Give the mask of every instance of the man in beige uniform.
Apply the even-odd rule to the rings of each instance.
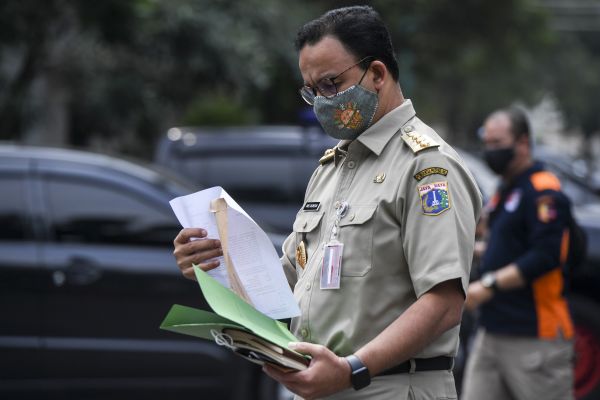
[[[398,81],[398,69],[387,30],[374,10],[369,7],[350,7],[332,11],[307,24],[299,33],[300,68],[305,84],[301,91],[303,98],[314,107],[316,115],[328,134],[344,140],[324,155],[307,188],[304,205],[297,215],[293,231],[284,244],[282,262],[301,309],[301,316],[292,320],[292,330],[302,342],[291,346],[313,357],[310,367],[304,371],[286,374],[267,366],[264,371],[303,398],[418,399],[456,398],[451,362],[458,346],[459,323],[470,270],[476,221],[481,207],[481,198],[475,183],[459,156],[430,128],[417,118],[411,101],[403,98]],[[218,265],[209,259],[220,253],[218,241],[190,241],[190,237],[206,235],[202,230],[184,229],[175,240],[175,254],[180,268],[185,276],[191,277],[191,262],[200,263],[205,270]]]

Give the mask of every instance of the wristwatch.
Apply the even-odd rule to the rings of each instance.
[[[491,289],[494,291],[498,290],[497,283],[497,278],[495,273],[493,272],[487,272],[481,277],[480,281],[483,287]]]
[[[351,381],[352,385],[355,390],[359,390],[364,388],[368,386],[371,382],[371,378],[370,373],[368,369],[356,355],[351,355],[346,357],[345,357],[349,364],[351,369]]]

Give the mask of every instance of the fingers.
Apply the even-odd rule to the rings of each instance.
[[[214,243],[207,243],[201,246],[188,247],[184,249],[177,249],[174,253],[177,263],[180,269],[189,268],[194,264],[198,264],[198,265],[218,260],[212,260],[223,255],[222,248],[213,242]],[[216,247],[210,247],[212,246],[218,246]]]
[[[347,362],[342,358],[336,355],[324,346],[303,342],[299,343],[293,342],[288,345],[291,349],[313,356],[310,366],[306,370],[285,373],[267,364],[263,365],[263,371],[272,378],[279,382],[291,391],[305,399],[312,399],[321,398],[340,390],[350,385],[349,375],[350,368]],[[348,383],[339,375],[347,373],[348,377]]]
[[[174,241],[174,245],[180,244],[184,244],[189,242],[191,238],[202,238],[206,237],[207,233],[205,229],[199,228],[183,228],[176,237]]]
[[[202,270],[206,271],[216,268],[220,263],[215,258],[222,256],[223,254],[220,241],[215,239],[206,239],[207,234],[206,230],[199,228],[187,228],[180,231],[180,232],[174,240],[174,249],[173,254],[176,260],[177,265],[184,276],[189,279],[195,279],[195,274],[193,270],[193,264],[198,265]],[[196,238],[200,240],[192,240]]]
[[[219,260],[213,260],[208,262],[199,264],[194,264],[196,265],[204,271],[209,271],[219,266],[220,264]],[[193,268],[193,264],[189,264],[189,266],[181,268],[180,269],[183,275],[187,278],[192,280],[196,280],[196,278],[195,273]]]
[[[289,348],[300,353],[310,355],[314,357],[323,355],[326,349],[324,346],[305,342],[290,342],[288,345]]]

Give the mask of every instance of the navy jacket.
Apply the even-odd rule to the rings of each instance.
[[[497,270],[511,263],[516,263],[527,283],[524,288],[509,290],[497,290],[493,298],[482,306],[480,322],[485,329],[493,333],[532,336],[543,338],[568,337],[573,336],[573,328],[564,296],[564,273],[563,268],[568,252],[570,205],[568,198],[560,191],[560,181],[539,163],[535,163],[532,167],[517,177],[508,185],[502,185],[487,206],[489,234],[487,248],[480,265],[480,273]]]

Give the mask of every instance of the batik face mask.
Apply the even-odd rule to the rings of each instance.
[[[322,96],[316,96],[314,100],[314,112],[325,132],[334,138],[342,140],[354,140],[368,128],[371,124],[378,107],[378,98],[377,94],[366,89],[359,85],[355,85],[329,98]]]

